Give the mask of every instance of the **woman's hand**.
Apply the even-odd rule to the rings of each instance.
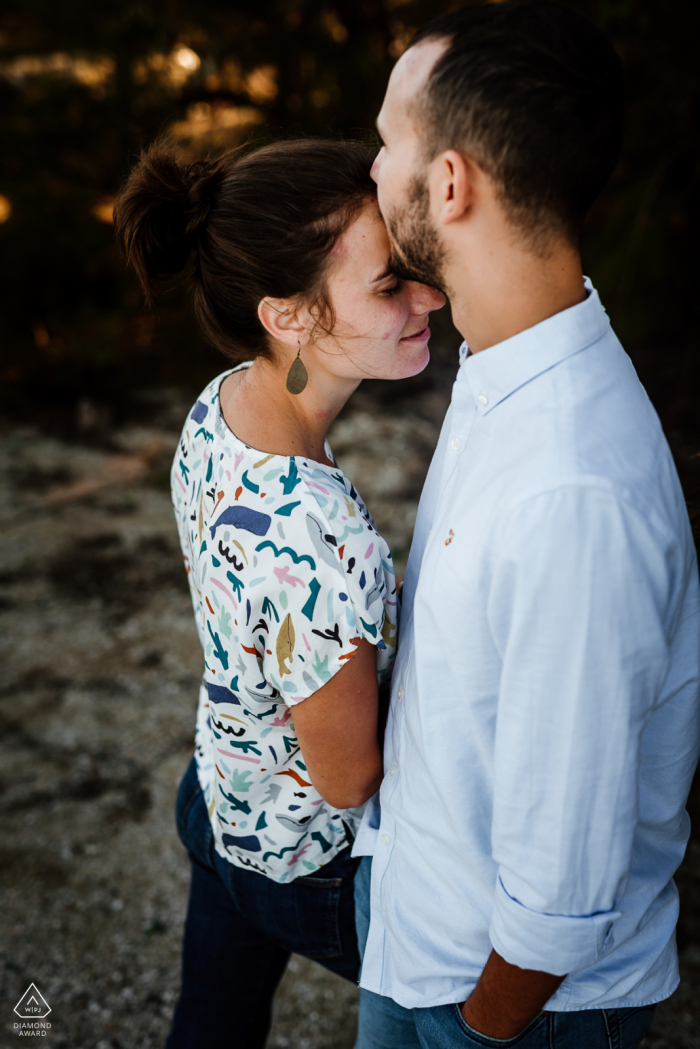
[[[340,809],[356,807],[369,799],[379,787],[383,776],[382,756],[377,736],[378,712],[378,690],[375,646],[362,638],[355,654],[329,682],[307,699],[293,707],[292,718],[309,776],[314,787],[329,804]]]

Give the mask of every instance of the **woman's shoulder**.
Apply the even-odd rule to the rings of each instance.
[[[183,462],[191,463],[190,503],[185,511],[205,621],[205,639],[213,665],[225,672],[236,670],[257,690],[262,679],[292,703],[300,701],[327,682],[352,655],[363,636],[382,650],[393,644],[394,629],[391,609],[385,625],[384,604],[391,601],[394,588],[390,557],[354,487],[338,469],[298,456],[283,456],[252,449],[224,431],[220,438],[215,424],[213,441]]]
[[[219,400],[219,390],[222,382],[234,369],[228,369],[212,379],[201,392],[186,417],[182,428],[181,441],[190,446],[201,441],[205,443],[212,440],[217,427],[217,421],[220,415]]]
[[[338,582],[342,588],[335,591],[336,598],[354,612],[359,634],[383,648],[382,631],[384,621],[395,623],[395,579],[391,553],[387,543],[378,531],[363,501],[351,481],[337,468],[332,470],[303,460],[302,464],[304,481],[311,498],[307,500],[305,523],[316,560],[339,574]],[[393,637],[387,626],[388,638]],[[333,584],[330,575],[327,584]]]
[[[287,456],[255,449],[242,442],[229,428],[220,409],[219,387],[229,373],[230,369],[209,381],[186,418],[180,445],[173,466],[199,503],[213,540],[220,525],[254,533],[257,538],[256,554],[277,557],[277,550],[286,547],[296,556],[303,556],[321,571],[341,572],[364,586],[366,579],[376,576],[383,566],[390,570],[391,554],[354,485],[337,465],[324,464],[300,455]]]
[[[329,466],[299,455],[285,455],[256,450],[237,437],[224,420],[219,397],[221,384],[235,369],[228,369],[211,380],[197,398],[183,425],[179,451],[190,454],[202,452],[210,482],[218,482],[218,489],[228,495],[232,491],[236,499],[256,496],[271,508],[271,513],[284,519],[293,527],[309,511],[322,522],[325,533],[342,540],[365,531],[376,532],[375,526],[363,501],[352,483],[345,476],[337,465]],[[240,485],[240,495],[235,494]]]
[[[264,542],[263,549],[274,550],[275,546],[288,547],[297,555],[306,554],[311,561],[335,571],[347,570],[348,561],[370,558],[375,548],[379,556],[388,550],[352,484],[336,469],[331,470],[300,456],[284,456],[255,450],[238,441],[233,443],[225,439],[203,451],[212,500],[211,515],[213,525],[235,521],[237,527],[255,531]]]
[[[256,671],[249,657],[257,659],[263,679],[292,704],[301,701],[329,681],[353,654],[362,637],[383,651],[377,667],[383,672],[395,643],[395,615],[391,603],[395,604],[395,587],[389,551],[357,500],[349,494],[351,485],[340,472],[301,457],[270,456],[267,462],[240,461],[236,478],[216,491],[223,496],[208,525],[209,567],[203,591],[212,611],[225,596],[233,608],[233,644],[240,647],[229,663],[236,666],[239,652],[252,677]],[[214,634],[212,640],[227,649],[229,644]]]

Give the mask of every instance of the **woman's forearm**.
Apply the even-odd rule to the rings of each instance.
[[[382,778],[382,753],[378,737],[379,707],[375,647],[363,639],[352,658],[330,681],[310,697],[295,706],[293,712],[294,726],[311,782],[325,800],[335,808],[349,808],[362,804],[377,790]]]

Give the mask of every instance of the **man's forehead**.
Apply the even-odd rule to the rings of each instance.
[[[392,71],[387,92],[387,100],[391,103],[396,103],[408,106],[425,90],[429,76],[436,62],[449,46],[446,38],[428,38],[405,52],[398,61]]]

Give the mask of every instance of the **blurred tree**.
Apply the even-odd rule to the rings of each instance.
[[[217,365],[216,358],[203,345],[181,294],[168,297],[156,325],[143,311],[140,293],[114,252],[109,203],[142,145],[166,132],[186,157],[233,144],[252,134],[260,142],[281,134],[366,134],[371,131],[391,67],[420,23],[456,5],[444,0],[202,0],[196,5],[175,0],[88,3],[84,0],[6,0],[0,13],[0,119],[4,146],[0,158],[0,276],[2,291],[2,387],[4,404],[73,403],[82,395],[117,401],[136,386],[177,382],[198,385]],[[700,94],[694,50],[700,24],[697,0],[661,4],[650,0],[565,0],[600,23],[618,47],[627,71],[628,125],[623,157],[614,177],[589,219],[584,251],[587,266],[690,472],[700,443],[698,338],[700,333],[695,258],[700,222],[698,198]]]
[[[700,232],[700,82],[695,44],[700,28],[700,7],[692,0],[667,4],[634,0],[577,0],[572,5],[592,16],[614,41],[626,67],[627,123],[622,159],[610,183],[590,215],[583,255],[600,289],[611,318],[656,405],[679,458],[686,484],[695,488],[696,454],[700,447],[700,303],[696,246]]]

